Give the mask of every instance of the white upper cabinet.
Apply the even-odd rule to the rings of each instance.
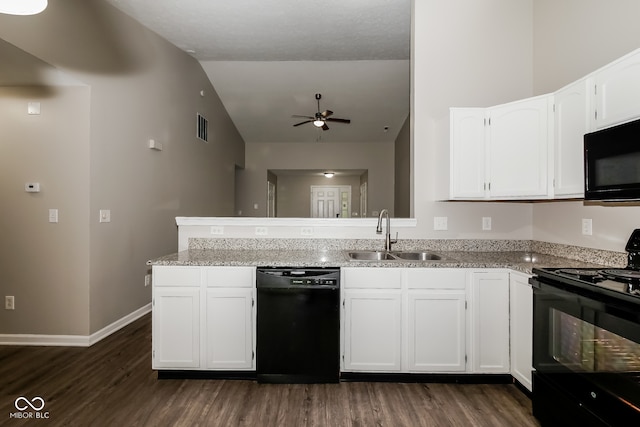
[[[640,50],[637,50],[602,68],[594,73],[595,83],[595,102],[596,108],[594,129],[601,129],[618,123],[625,122],[640,116]]]
[[[548,177],[549,117],[552,96],[546,95],[489,108],[489,151],[489,180],[488,185],[491,198],[495,199],[512,198],[540,198],[549,196]]]
[[[450,194],[451,199],[483,199],[486,195],[486,163],[485,125],[486,108],[452,108],[450,112],[450,137],[451,141],[450,150],[451,161]]]
[[[584,194],[583,140],[586,133],[639,118],[640,110],[640,48],[554,93],[487,108],[450,108],[450,198],[454,200],[510,200],[564,198],[582,198]]]
[[[517,199],[548,198],[550,190],[548,164],[549,149],[551,138],[549,121],[552,102],[551,94],[487,108],[451,108],[451,131],[450,198],[467,200],[474,199]]]
[[[580,198],[584,196],[584,179],[583,144],[584,134],[589,132],[591,124],[592,112],[591,94],[593,90],[593,78],[585,78],[569,85],[555,93],[554,100],[554,112],[555,116],[554,125],[554,197],[559,198]]]

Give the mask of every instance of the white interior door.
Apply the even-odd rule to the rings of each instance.
[[[311,186],[311,218],[324,218],[349,217],[350,208],[351,190],[351,186]]]
[[[363,217],[367,217],[368,206],[367,197],[367,182],[365,182],[360,185],[360,216]]]
[[[273,182],[267,181],[268,186],[267,209],[267,217],[276,217],[276,209],[275,211],[276,203],[276,186]]]

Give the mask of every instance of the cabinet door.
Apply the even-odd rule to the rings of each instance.
[[[210,369],[254,369],[253,310],[254,290],[242,288],[208,288],[206,294],[206,331],[205,335],[206,347],[206,367]]]
[[[475,272],[472,275],[472,291],[473,295],[472,306],[472,327],[473,367],[475,372],[490,373],[510,373],[509,346],[509,273]]]
[[[546,95],[489,108],[489,166],[489,192],[491,198],[538,198],[547,197],[549,193],[548,160],[549,129],[548,125],[551,97]]]
[[[408,360],[410,371],[430,372],[453,372],[466,371],[466,350],[465,346],[466,336],[466,320],[465,299],[466,295],[464,291],[443,291],[409,291],[408,298],[408,347],[409,351]]]
[[[200,287],[153,287],[153,324],[152,328],[153,354],[152,365],[153,369],[162,368],[200,368]]]
[[[481,199],[486,197],[485,186],[486,179],[485,158],[485,108],[451,108],[450,113],[450,199]]]
[[[581,80],[566,87],[555,93],[554,98],[555,111],[554,130],[554,197],[558,198],[577,197],[584,197],[584,134],[590,132],[591,112],[590,93],[593,89],[593,80],[589,78]]]
[[[602,68],[595,73],[596,93],[596,109],[595,128],[599,129],[640,117],[640,82],[640,49]]]
[[[532,388],[532,355],[533,301],[533,291],[528,281],[529,276],[512,273],[510,279],[510,312],[511,326],[510,330],[511,338],[511,370],[512,376],[531,392]]]
[[[345,290],[344,311],[344,367],[346,371],[399,371],[401,367],[401,290]]]

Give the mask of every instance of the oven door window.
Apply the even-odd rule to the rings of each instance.
[[[550,312],[550,355],[555,361],[574,372],[595,373],[627,373],[640,372],[640,344],[601,327],[554,308]]]

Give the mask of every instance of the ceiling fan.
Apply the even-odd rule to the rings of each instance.
[[[320,113],[320,107],[319,102],[322,96],[319,93],[314,95],[317,101],[318,109],[317,113],[313,116],[296,115],[292,115],[292,117],[306,118],[307,120],[301,122],[293,125],[294,127],[299,126],[306,123],[313,123],[313,125],[324,130],[328,130],[329,128],[326,122],[350,123],[350,119],[345,119],[335,118],[329,117],[334,113],[330,110],[326,110]]]

